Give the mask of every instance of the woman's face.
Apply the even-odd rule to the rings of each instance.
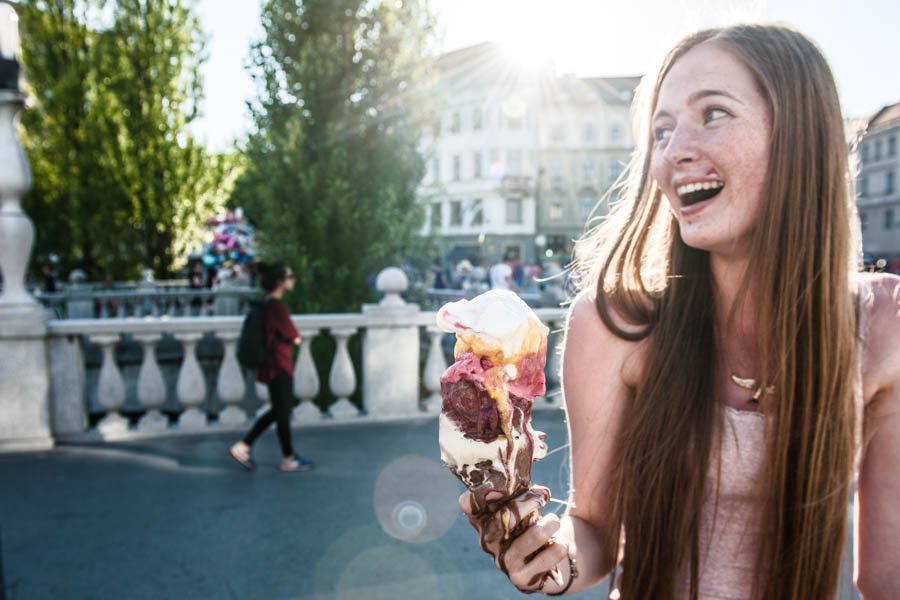
[[[749,237],[761,214],[761,208],[766,199],[767,173],[770,149],[771,119],[768,103],[760,91],[749,68],[733,54],[714,42],[705,42],[688,51],[670,69],[661,86],[652,120],[653,139],[652,174],[669,202],[678,222],[682,239],[687,245],[729,257],[746,258]]]
[[[292,268],[286,269],[286,273],[283,285],[286,292],[293,291],[295,284],[295,277]]]

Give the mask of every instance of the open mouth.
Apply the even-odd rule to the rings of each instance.
[[[676,191],[683,206],[689,206],[712,198],[718,194],[724,187],[724,182],[720,181],[710,181],[708,182],[700,182],[679,186]]]

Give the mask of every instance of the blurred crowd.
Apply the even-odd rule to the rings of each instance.
[[[512,254],[507,254],[502,260],[491,264],[483,257],[477,260],[474,265],[470,259],[463,259],[451,264],[443,263],[440,259],[436,259],[429,268],[426,274],[426,287],[438,289],[451,289],[477,293],[493,289],[507,289],[518,292],[541,293],[550,292],[564,300],[568,293],[570,285],[566,272],[557,261],[536,262],[524,262]]]

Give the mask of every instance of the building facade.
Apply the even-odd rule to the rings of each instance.
[[[435,78],[438,103],[432,126],[425,131],[422,150],[428,159],[428,172],[419,189],[419,200],[425,204],[427,217],[421,234],[435,236],[444,257],[451,263],[465,258],[476,264],[481,258],[492,264],[509,252],[525,262],[548,258],[567,262],[574,242],[583,232],[588,217],[597,207],[599,214],[605,210],[600,200],[622,169],[633,148],[628,107],[639,78],[581,78],[555,76],[550,66],[523,70],[512,67],[496,44],[486,43],[445,54],[437,60]]]
[[[857,144],[859,170],[856,182],[857,204],[861,222],[863,238],[863,250],[869,260],[885,259],[889,263],[900,256],[900,102],[883,108],[870,119]]]

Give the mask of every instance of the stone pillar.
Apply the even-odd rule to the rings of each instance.
[[[363,305],[363,314],[379,323],[367,327],[363,344],[363,403],[370,417],[408,417],[422,415],[419,402],[419,327],[413,318],[419,313],[418,305],[405,303],[400,294],[408,289],[408,280],[403,271],[395,267],[390,267],[380,272],[376,279],[376,288],[385,295],[378,305]]]
[[[16,77],[0,82],[0,271],[3,277],[3,289],[0,295],[0,451],[46,449],[53,446],[50,423],[49,397],[50,383],[46,337],[47,331],[45,311],[25,288],[25,275],[34,240],[34,226],[21,207],[21,198],[31,187],[31,172],[26,157],[15,130],[15,121],[24,104],[24,95],[19,93]],[[4,72],[19,72],[14,52],[18,45],[17,34],[14,39],[0,39]],[[0,21],[15,20],[15,13],[8,3],[0,5]],[[12,34],[7,28],[0,28],[0,37]]]

